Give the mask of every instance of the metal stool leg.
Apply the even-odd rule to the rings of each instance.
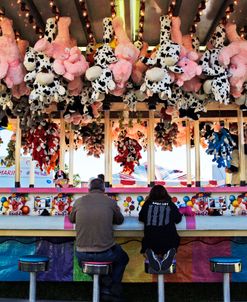
[[[99,276],[98,274],[94,274],[93,277],[93,302],[99,302]]]
[[[230,302],[230,277],[229,273],[224,273],[223,276],[223,288],[224,298],[224,302]]]
[[[165,298],[164,287],[165,286],[164,281],[164,275],[160,274],[158,276],[158,301],[161,302],[165,302]]]
[[[35,302],[36,300],[36,272],[30,272],[30,280],[29,295],[29,301],[31,302]]]

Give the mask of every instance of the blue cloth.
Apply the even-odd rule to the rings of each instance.
[[[217,263],[224,263],[226,264],[231,263],[235,263],[242,262],[242,259],[240,258],[234,257],[228,256],[230,257],[216,257],[210,258],[210,262]]]
[[[33,255],[24,255],[26,256],[21,256],[19,259],[20,261],[25,262],[35,263],[42,262],[48,262],[49,260],[49,258],[45,256]]]
[[[120,245],[116,244],[111,248],[105,251],[96,253],[97,252],[77,252],[76,250],[76,255],[78,259],[78,262],[80,267],[82,266],[82,262],[105,262],[109,261],[112,262],[112,272],[110,276],[113,284],[120,284],[124,273],[125,268],[129,261],[129,258],[126,252],[122,249]]]

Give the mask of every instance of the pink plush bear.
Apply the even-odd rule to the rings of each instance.
[[[113,73],[114,82],[116,83],[116,88],[110,92],[118,96],[123,94],[125,90],[126,85],[130,77],[132,72],[133,64],[137,61],[139,54],[139,50],[132,44],[125,31],[123,27],[123,20],[119,17],[115,17],[113,20],[113,26],[118,42],[118,44],[115,50],[115,55],[118,59],[118,62],[114,63],[109,66]]]
[[[21,96],[25,95],[29,95],[30,91],[27,87],[25,81],[24,83],[24,79],[22,83],[18,85],[14,85],[12,88],[12,94],[15,98],[19,99]],[[23,63],[25,55],[27,47],[28,47],[29,43],[28,41],[19,39],[21,40],[17,42],[21,57],[21,60]]]
[[[22,83],[24,79],[24,68],[21,62],[21,58],[19,50],[15,40],[15,36],[12,25],[12,21],[6,18],[3,18],[0,24],[2,31],[2,36],[0,36],[0,80],[3,79],[6,84],[8,88],[12,88],[14,85],[18,85]]]
[[[76,47],[74,47],[70,49],[65,49],[65,54],[57,58],[54,62],[54,70],[57,74],[62,75],[66,79],[72,82],[75,78],[85,74],[85,73],[89,66],[88,62],[86,61],[84,57],[81,53],[78,47],[74,46]]]
[[[171,35],[173,42],[177,43],[181,45],[180,58],[180,59],[176,65],[182,69],[183,73],[175,73],[175,83],[180,87],[184,85],[184,82],[188,81],[192,79],[196,76],[199,76],[202,72],[202,68],[198,65],[196,61],[199,57],[195,51],[193,51],[192,47],[188,49],[184,47],[182,34],[180,30],[181,22],[180,17],[172,17],[172,24]]]
[[[231,88],[231,93],[235,98],[240,97],[243,90],[243,85],[247,80],[247,40],[241,40],[236,31],[236,24],[229,23],[226,27],[226,31],[228,39],[231,43],[226,47],[221,50],[219,56],[219,61],[221,65],[229,67],[229,72],[231,76],[229,81]]]

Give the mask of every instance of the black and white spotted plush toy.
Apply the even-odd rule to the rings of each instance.
[[[174,78],[173,79],[167,71],[171,70],[178,73],[183,71],[175,64],[178,62],[180,53],[180,45],[171,41],[170,37],[171,27],[171,18],[167,15],[160,17],[161,28],[160,29],[160,45],[155,57],[153,58],[142,58],[141,61],[145,64],[152,68],[146,71],[144,82],[141,87],[141,91],[146,92],[148,96],[152,96],[154,93],[158,93],[161,99],[171,98],[171,83],[173,82]]]
[[[224,46],[225,35],[226,35],[224,26],[221,24],[217,26],[217,27],[213,35],[208,44],[208,49],[204,53],[199,62],[202,68],[202,74],[203,74],[210,78],[204,82],[203,89],[206,94],[212,94],[214,100],[223,103],[228,104],[230,99],[230,84],[228,80],[229,76],[227,68],[219,64],[219,54],[221,50]]]
[[[24,60],[24,65],[27,70],[27,74],[26,74],[24,79],[30,89],[29,101],[33,110],[41,111],[48,105],[53,101],[59,102],[63,100],[66,94],[66,90],[59,76],[56,75],[53,70],[53,65],[54,59],[48,56],[43,52],[34,51],[36,50],[32,47],[28,47],[26,53]],[[51,18],[47,20],[45,34],[44,38],[50,42],[54,39],[56,31],[56,25],[55,18]]]
[[[112,25],[112,18],[103,18],[103,45],[98,48],[95,53],[94,58],[94,66],[90,67],[86,72],[86,78],[91,82],[93,89],[92,100],[96,101],[100,99],[103,100],[106,94],[108,94],[110,90],[115,90],[116,85],[113,79],[113,75],[111,70],[109,69],[109,65],[118,61],[115,55],[113,50],[109,44],[111,42],[114,33]]]

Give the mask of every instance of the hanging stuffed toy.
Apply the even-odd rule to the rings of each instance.
[[[30,151],[32,155],[32,159],[37,161],[39,166],[41,170],[45,170],[49,174],[51,170],[54,170],[58,162],[59,158],[59,131],[57,123],[50,123],[43,120],[39,125],[29,131],[26,138],[26,146]]]
[[[228,78],[229,76],[227,66],[220,65],[219,56],[224,45],[225,35],[225,29],[222,24],[218,25],[207,46],[208,49],[206,50],[201,58],[199,63],[202,68],[202,74],[212,79],[207,79],[204,83],[203,87],[205,94],[213,94],[213,99],[218,102],[228,104],[230,95],[230,86]]]
[[[143,82],[145,73],[148,68],[148,66],[146,65],[139,59],[133,66],[131,77],[134,83],[138,85],[141,85]],[[147,57],[148,51],[148,44],[145,42],[143,42],[141,48],[139,56],[139,58]]]
[[[168,70],[172,70],[174,72],[182,72],[182,68],[175,66],[179,60],[180,50],[180,46],[170,40],[171,20],[169,16],[161,16],[160,19],[161,26],[160,31],[160,45],[158,50],[154,58],[143,58],[142,62],[152,68],[146,71],[145,78],[144,82],[141,87],[141,91],[146,92],[148,96],[152,96],[155,92],[159,94],[160,99],[165,99],[171,97],[171,88],[170,86],[174,79],[174,76],[168,73]]]
[[[231,93],[235,98],[240,97],[243,90],[243,85],[247,80],[247,41],[242,39],[237,33],[236,28],[236,24],[230,23],[226,25],[226,31],[228,39],[231,43],[226,47],[222,48],[219,54],[219,61],[224,67],[229,68],[230,77]]]
[[[122,95],[123,102],[130,111],[136,111],[136,108],[137,102],[143,102],[147,97],[147,95],[140,90],[139,87],[134,87],[134,85],[133,84],[129,82],[127,86],[128,90]]]
[[[176,144],[176,139],[178,131],[178,128],[176,123],[170,123],[172,122],[168,120],[164,120],[164,121],[157,123],[157,124],[154,129],[155,144],[158,146],[160,146],[162,151],[172,151],[173,149],[173,145]]]
[[[180,87],[184,85],[184,82],[188,81],[195,77],[200,75],[202,71],[202,68],[198,65],[196,61],[197,61],[199,57],[197,53],[194,51],[190,49],[185,48],[183,45],[183,41],[182,34],[180,29],[181,23],[180,17],[172,17],[172,24],[171,35],[172,41],[179,44],[181,48],[179,60],[176,65],[182,69],[182,73],[175,73],[175,83]]]
[[[126,33],[123,26],[123,20],[119,17],[115,17],[112,22],[114,31],[117,38],[117,45],[115,49],[115,56],[117,57],[118,61],[114,63],[109,66],[110,69],[113,73],[113,78],[116,85],[115,89],[111,90],[111,94],[118,96],[122,95],[125,92],[127,83],[132,73],[133,65],[137,60],[140,52],[132,42],[131,42]]]
[[[136,140],[126,136],[127,132],[125,131],[121,131],[118,137],[118,139],[116,143],[117,150],[119,154],[113,158],[115,161],[120,163],[120,166],[124,167],[121,173],[130,175],[134,172],[135,164],[139,165],[139,161],[142,157],[140,152],[142,148],[138,142]]]
[[[25,82],[24,83],[24,78],[23,76],[23,81],[18,85],[14,85],[12,88],[12,94],[16,99],[20,99],[21,97],[25,95],[29,95],[30,91]],[[25,40],[21,40],[20,38],[17,43],[21,57],[21,63],[22,61],[23,63],[26,51],[26,50],[29,44],[29,42]],[[23,67],[24,73],[25,76],[26,72]]]
[[[56,102],[63,101],[66,94],[66,90],[61,81],[59,77],[54,73],[53,66],[54,59],[50,57],[44,52],[40,52],[35,50],[34,48],[28,47],[26,53],[24,60],[24,65],[28,71],[25,77],[25,81],[30,88],[31,92],[29,97],[30,103],[35,102],[36,100],[40,103],[41,111],[45,108],[45,105],[49,105],[51,102],[56,101]],[[55,18],[51,18],[47,20],[46,29],[44,39],[49,43],[54,37],[56,30],[56,25]]]
[[[88,156],[93,156],[97,158],[99,158],[104,152],[104,124],[93,122],[87,125],[80,128],[79,131],[82,138],[82,144],[84,149],[87,153]]]
[[[231,165],[231,153],[233,149],[234,146],[236,145],[233,139],[230,134],[228,129],[221,127],[218,132],[214,131],[208,140],[208,147],[206,151],[206,153],[214,156],[212,161],[217,163],[217,168],[225,167],[229,168]]]
[[[109,44],[113,38],[113,34],[112,19],[110,18],[103,18],[103,45],[98,48],[95,53],[94,58],[94,66],[88,68],[86,72],[86,76],[87,80],[91,81],[92,86],[93,90],[92,99],[93,101],[102,100],[105,98],[105,94],[108,94],[110,90],[114,90],[116,86],[115,82],[113,80],[113,76],[112,72],[109,67],[110,63],[118,62],[113,50]]]
[[[5,83],[1,82],[0,83],[0,108],[3,110],[8,109],[6,108],[12,109],[13,105],[12,101],[12,97],[11,90],[7,87]]]
[[[18,85],[22,83],[24,78],[24,69],[23,65],[21,61],[21,56],[15,38],[15,34],[13,28],[13,22],[7,18],[3,17],[1,21],[0,25],[2,32],[2,36],[0,36],[0,80],[3,80],[6,84],[8,88],[12,88],[14,85]]]

